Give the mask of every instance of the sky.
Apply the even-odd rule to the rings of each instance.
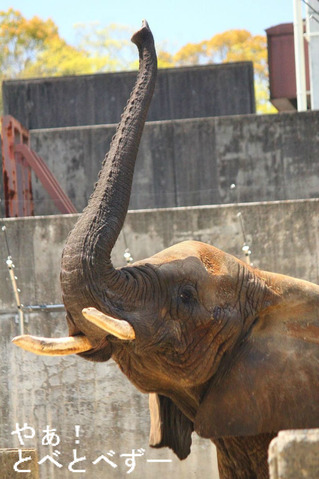
[[[103,27],[113,23],[129,26],[134,30],[139,28],[144,18],[148,21],[157,44],[163,46],[172,53],[176,52],[180,47],[188,43],[196,43],[210,38],[214,35],[230,29],[247,29],[253,34],[265,34],[265,29],[278,24],[293,21],[293,0],[195,0],[51,0],[0,0],[0,10],[6,10],[11,7],[19,11],[28,19],[36,15],[44,20],[51,18],[58,26],[60,35],[70,44],[75,43],[75,32],[73,25],[79,23],[99,22]]]

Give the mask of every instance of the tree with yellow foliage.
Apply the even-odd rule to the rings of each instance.
[[[266,37],[259,35],[253,36],[248,30],[230,30],[225,32],[214,35],[211,39],[203,41],[199,43],[190,43],[184,46],[174,55],[173,60],[176,65],[196,65],[208,63],[222,63],[248,61],[252,61],[254,66],[256,102],[257,106],[257,111],[261,113],[270,113],[277,112],[268,100],[268,77],[267,48]]]
[[[117,53],[121,51],[123,43],[111,41],[107,43],[106,39],[111,36],[111,31],[115,32],[116,27],[106,28],[101,32],[95,28],[95,38],[96,42],[95,50],[89,42],[89,36],[85,35],[88,27],[79,28],[79,47],[70,46],[59,34],[57,26],[51,19],[43,20],[36,16],[28,20],[18,11],[11,8],[6,11],[0,11],[0,84],[6,79],[66,75],[87,74],[105,71],[112,71],[121,69],[123,65],[118,59]],[[0,94],[0,113],[2,110],[2,98]],[[104,41],[104,49],[102,52],[102,37]]]
[[[36,16],[28,20],[18,11],[11,8],[6,11],[0,11],[0,83],[5,79],[82,74],[138,68],[137,62],[132,60],[135,52],[127,39],[130,35],[130,28],[117,25],[102,27],[98,24],[77,25],[77,46],[70,46],[60,35],[57,27],[51,19],[43,20]],[[267,100],[268,96],[268,75],[266,37],[258,35],[254,36],[246,30],[230,30],[198,43],[190,43],[184,46],[175,54],[171,54],[163,48],[158,48],[158,63],[160,68],[188,65],[196,65],[208,63],[221,63],[252,60],[254,64],[257,111],[265,113],[275,111]],[[0,113],[1,111],[1,96],[0,98]]]
[[[33,17],[31,20],[27,20],[16,10],[11,8],[7,11],[0,11],[0,54],[1,72],[7,77],[18,77],[35,59],[38,52],[42,51],[45,47],[46,42],[49,37],[58,36],[58,31],[56,26],[51,20],[43,21],[37,17]]]
[[[8,11],[0,11],[0,65],[2,74],[6,78],[18,78],[23,77],[67,75],[71,74],[92,73],[100,69],[104,59],[92,57],[85,49],[74,47],[66,43],[64,39],[60,37],[57,26],[51,19],[43,20],[35,16],[29,20],[25,19],[19,11],[10,8]]]

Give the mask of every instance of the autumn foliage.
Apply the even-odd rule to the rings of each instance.
[[[196,43],[189,43],[184,46],[174,55],[170,55],[165,52],[160,51],[159,55],[159,59],[164,61],[166,66],[176,66],[197,65],[211,63],[222,63],[248,61],[252,61],[254,66],[255,80],[255,87],[257,110],[261,113],[268,113],[276,111],[268,101],[268,79],[267,48],[266,37],[261,35],[252,35],[249,31],[236,29],[214,35],[211,39]]]

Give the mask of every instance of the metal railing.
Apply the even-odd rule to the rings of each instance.
[[[13,217],[34,216],[34,207],[32,189],[32,171],[33,171],[49,194],[53,200],[58,209],[62,214],[73,213],[78,213],[71,201],[61,188],[58,182],[42,158],[30,148],[30,142],[29,131],[22,126],[16,119],[9,115],[4,115],[1,120],[2,125],[1,134],[3,169],[4,194],[5,204],[5,213],[6,217]]]

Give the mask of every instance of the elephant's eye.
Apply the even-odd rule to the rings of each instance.
[[[196,291],[194,287],[189,285],[185,286],[184,285],[180,291],[180,297],[181,301],[185,304],[189,304],[190,303],[194,300],[196,295]]]

